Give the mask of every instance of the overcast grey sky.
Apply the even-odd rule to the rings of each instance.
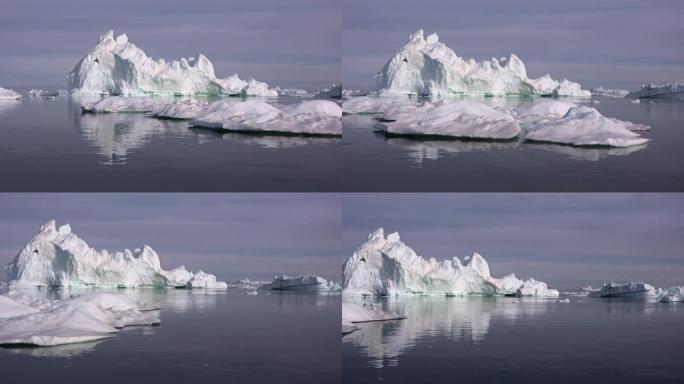
[[[437,32],[441,40],[460,56],[480,60],[504,56],[511,52],[517,53],[525,63],[529,77],[536,77],[549,73],[556,79],[567,78],[588,87],[602,86],[636,89],[641,83],[650,81],[661,82],[684,81],[684,51],[682,43],[684,25],[681,21],[684,10],[684,2],[679,0],[570,0],[564,1],[530,0],[513,1],[507,0],[423,0],[419,1],[403,0],[344,0],[343,5],[343,58],[344,83],[351,86],[374,85],[373,76],[406,41],[410,33],[423,27],[426,33]]]
[[[42,224],[53,217],[59,225],[70,223],[73,231],[96,249],[120,250],[141,247],[145,244],[152,246],[160,256],[163,269],[170,269],[184,264],[193,270],[202,269],[230,281],[246,277],[253,279],[270,279],[275,274],[314,273],[329,279],[339,280],[343,256],[340,251],[341,205],[339,196],[332,194],[255,194],[0,194],[0,261],[3,266],[11,260],[39,230]]]
[[[227,76],[237,72],[243,78],[253,77],[274,86],[319,89],[341,79],[341,6],[338,0],[191,0],[119,0],[115,1],[95,0],[4,0],[0,12],[0,86],[66,85],[65,76],[74,66],[96,43],[99,35],[112,28],[116,34],[126,33],[131,41],[154,58],[176,59],[202,53],[212,60],[218,76]]]
[[[343,249],[347,258],[376,227],[384,226],[386,233],[398,231],[403,241],[420,255],[440,260],[456,256],[460,258],[478,251],[488,260],[493,276],[501,276],[513,272],[520,277],[534,277],[559,288],[574,288],[590,284],[597,286],[606,281],[645,281],[658,286],[684,285],[684,195],[669,194],[427,194],[348,194],[343,197]]]

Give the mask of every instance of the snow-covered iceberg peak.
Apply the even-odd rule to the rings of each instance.
[[[155,60],[147,56],[145,52],[130,42],[125,34],[115,37],[113,31],[109,31],[100,37],[96,46],[84,57],[76,65],[67,77],[68,88],[73,91],[90,94],[135,95],[149,94],[166,95],[194,95],[198,94],[219,95],[234,95],[277,96],[277,92],[269,88],[267,84],[252,79],[248,81],[242,80],[236,75],[221,79],[216,77],[212,62],[203,54],[166,63],[163,59]]]
[[[557,81],[546,75],[537,79],[528,79],[524,62],[513,53],[506,57],[477,62],[473,59],[465,59],[460,57],[446,45],[440,42],[436,32],[424,38],[423,30],[419,30],[411,34],[406,44],[390,59],[376,76],[378,86],[384,95],[431,95],[444,94],[501,96],[506,95],[532,95],[590,97],[590,91],[582,90],[579,84],[567,80]]]
[[[456,295],[478,294],[485,295],[511,295],[522,296],[555,297],[559,295],[557,290],[549,289],[545,283],[531,279],[524,281],[512,274],[499,279],[492,277],[488,263],[482,255],[476,253],[464,258],[463,262],[457,257],[448,260],[438,261],[434,258],[426,259],[420,256],[412,249],[401,241],[397,232],[385,236],[383,229],[379,228],[370,234],[366,242],[361,245],[345,263],[343,269],[343,289],[346,294],[382,295],[417,294]]]
[[[70,287],[91,286],[114,287],[138,287],[142,286],[165,287],[210,288],[222,289],[227,287],[225,282],[216,281],[216,277],[200,271],[196,274],[188,271],[183,267],[168,271],[162,269],[159,257],[153,249],[145,244],[142,249],[128,250],[121,252],[110,253],[106,250],[97,251],[72,232],[69,224],[57,227],[55,220],[50,220],[41,227],[40,231],[18,254],[6,267],[7,279],[13,285],[39,286],[44,287]]]

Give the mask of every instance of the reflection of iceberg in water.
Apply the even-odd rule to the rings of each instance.
[[[2,350],[9,353],[29,355],[33,357],[64,358],[73,357],[94,351],[95,347],[106,340],[97,340],[97,341],[69,344],[47,347],[3,347]]]
[[[0,114],[4,113],[16,108],[17,107],[21,104],[21,100],[0,100]]]
[[[545,314],[550,301],[534,299],[485,298],[471,297],[458,298],[426,297],[389,299],[378,302],[376,306],[387,312],[397,313],[406,316],[405,320],[356,324],[359,330],[342,338],[344,342],[351,343],[360,348],[368,357],[372,366],[378,368],[397,365],[402,354],[407,350],[429,337],[447,338],[456,342],[470,342],[477,343],[483,340],[492,326],[496,326],[497,321],[510,322],[522,318],[538,317]]]
[[[297,136],[290,135],[264,134],[252,134],[229,132],[224,133],[200,128],[191,128],[189,129],[197,135],[199,144],[205,143],[220,139],[243,144],[256,145],[266,149],[277,149],[299,147],[314,144],[322,145],[325,144],[336,144],[340,142],[340,138],[336,137]]]
[[[125,164],[128,151],[142,148],[146,145],[156,136],[162,136],[172,132],[178,136],[187,135],[187,124],[183,122],[163,121],[148,117],[142,114],[130,113],[111,113],[107,114],[84,114],[79,116],[79,121],[83,137],[96,147],[100,155],[106,158],[105,164]]]
[[[461,153],[477,151],[486,151],[508,149],[514,149],[520,146],[519,141],[487,141],[443,140],[427,140],[394,137],[386,139],[386,142],[391,145],[400,147],[407,151],[409,160],[420,165],[426,160],[438,160],[440,156],[451,155],[456,155]]]
[[[643,149],[647,147],[648,144],[626,147],[579,147],[575,146],[541,143],[526,143],[530,148],[534,148],[567,156],[573,159],[585,161],[598,161],[605,158],[613,156],[625,156]]]

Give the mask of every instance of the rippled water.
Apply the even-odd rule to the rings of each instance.
[[[359,330],[343,338],[343,374],[345,383],[437,383],[441,382],[570,383],[672,383],[679,382],[684,375],[681,357],[684,350],[684,307],[680,303],[634,302],[585,298],[572,298],[570,303],[558,303],[553,300],[519,300],[512,298],[392,298],[376,304],[405,316],[406,320],[359,324]]]
[[[112,338],[96,342],[37,348],[0,348],[0,368],[4,382],[45,382],[46,378],[55,383],[138,383],[146,382],[187,383],[191,382],[230,383],[280,382],[285,383],[341,383],[341,370],[339,332],[341,297],[310,294],[273,294],[245,295],[236,290],[225,291],[130,289],[117,291],[144,303],[161,306],[161,325],[157,327],[139,327],[125,328]],[[49,295],[64,295],[63,290]]]
[[[341,154],[339,138],[246,134],[233,133],[223,134],[201,129],[191,129],[186,121],[161,120],[134,113],[102,114],[81,114],[79,101],[67,96],[54,99],[26,96],[20,101],[0,101],[0,174],[4,191],[237,191],[340,191]],[[303,99],[283,97],[277,101],[285,104],[299,102]]]
[[[684,123],[684,102],[668,100],[633,104],[624,99],[600,97],[598,104],[586,102],[606,116],[651,126],[651,131],[639,133],[653,140],[644,146],[625,148],[584,148],[564,145],[535,143],[449,140],[428,140],[401,138],[388,138],[376,132],[378,125],[370,115],[343,115],[344,188],[349,191],[537,191],[684,191]],[[486,98],[477,100],[497,105],[512,107],[528,100]]]

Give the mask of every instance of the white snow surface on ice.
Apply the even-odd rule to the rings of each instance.
[[[642,85],[640,90],[628,93],[626,97],[631,98],[656,98],[679,99],[684,99],[684,83],[655,84],[651,83]]]
[[[559,297],[559,291],[547,287],[546,283],[530,279],[524,281],[519,279],[513,274],[498,279],[491,276],[488,262],[478,253],[465,257],[463,263],[457,256],[450,260],[437,261],[433,258],[425,259],[401,241],[397,232],[385,236],[383,229],[379,228],[370,234],[366,242],[361,245],[345,263],[343,269],[343,288],[345,294],[382,295],[423,294],[432,295],[507,295],[549,297]]]
[[[57,301],[44,308],[34,308],[7,296],[0,296],[0,341],[0,345],[17,344],[27,344],[39,346],[49,346],[90,341],[111,337],[120,329],[127,326],[142,325],[154,325],[160,323],[159,312],[155,310],[142,311],[139,305],[122,295],[107,293],[94,293]],[[18,308],[26,308],[23,312],[15,310]]]
[[[85,102],[80,105],[83,112],[104,113],[120,113],[124,112],[139,113],[155,112],[164,105],[161,101],[147,97],[132,97],[110,96],[94,102]]]
[[[203,114],[191,121],[192,126],[235,131],[288,133],[292,134],[329,135],[337,136],[342,135],[341,108],[337,103],[327,100],[319,100],[305,101],[299,104],[279,108],[262,101],[254,100],[248,100],[244,102],[231,104],[221,109]]]
[[[67,77],[68,88],[73,92],[88,94],[134,95],[154,94],[173,95],[194,95],[198,94],[219,95],[266,96],[273,97],[277,96],[277,92],[264,83],[251,79],[247,81],[240,79],[236,74],[226,78],[216,78],[212,62],[202,54],[167,63],[163,59],[155,60],[147,56],[145,52],[130,42],[125,34],[114,37],[113,31],[109,31],[100,37],[96,46],[76,64]]]
[[[661,296],[660,301],[663,302],[684,302],[684,286],[676,286],[665,289],[668,292]]]
[[[82,287],[86,286],[107,287],[138,287],[145,286],[226,289],[226,283],[217,281],[215,276],[202,272],[194,273],[187,271],[184,266],[168,271],[162,269],[159,257],[153,249],[146,245],[139,249],[110,253],[106,250],[97,251],[71,231],[70,225],[66,224],[57,228],[55,221],[51,220],[41,227],[40,231],[18,254],[5,268],[10,285],[17,285],[47,287]]]
[[[343,301],[342,306],[342,321],[343,325],[348,325],[356,323],[403,319],[404,317],[397,314],[384,312],[376,307],[369,304],[362,304]]]
[[[599,290],[589,293],[589,297],[620,298],[657,298],[662,295],[662,292],[651,285],[641,282],[617,283],[611,282],[603,285]]]
[[[511,52],[508,58],[486,60],[479,63],[472,59],[465,60],[444,44],[440,42],[437,34],[431,34],[425,38],[422,29],[411,34],[406,44],[390,59],[376,76],[377,83],[382,95],[431,95],[446,94],[502,96],[507,95],[529,95],[591,97],[590,91],[582,90],[579,84],[567,80],[557,81],[546,75],[537,79],[528,79],[524,62]]]
[[[23,96],[22,95],[15,91],[10,89],[7,89],[0,87],[0,100],[14,100],[19,99]]]
[[[273,278],[272,282],[263,285],[258,289],[267,290],[280,290],[313,291],[338,291],[342,289],[337,282],[327,280],[321,277],[310,274],[305,275],[292,276],[282,275],[278,275]]]

